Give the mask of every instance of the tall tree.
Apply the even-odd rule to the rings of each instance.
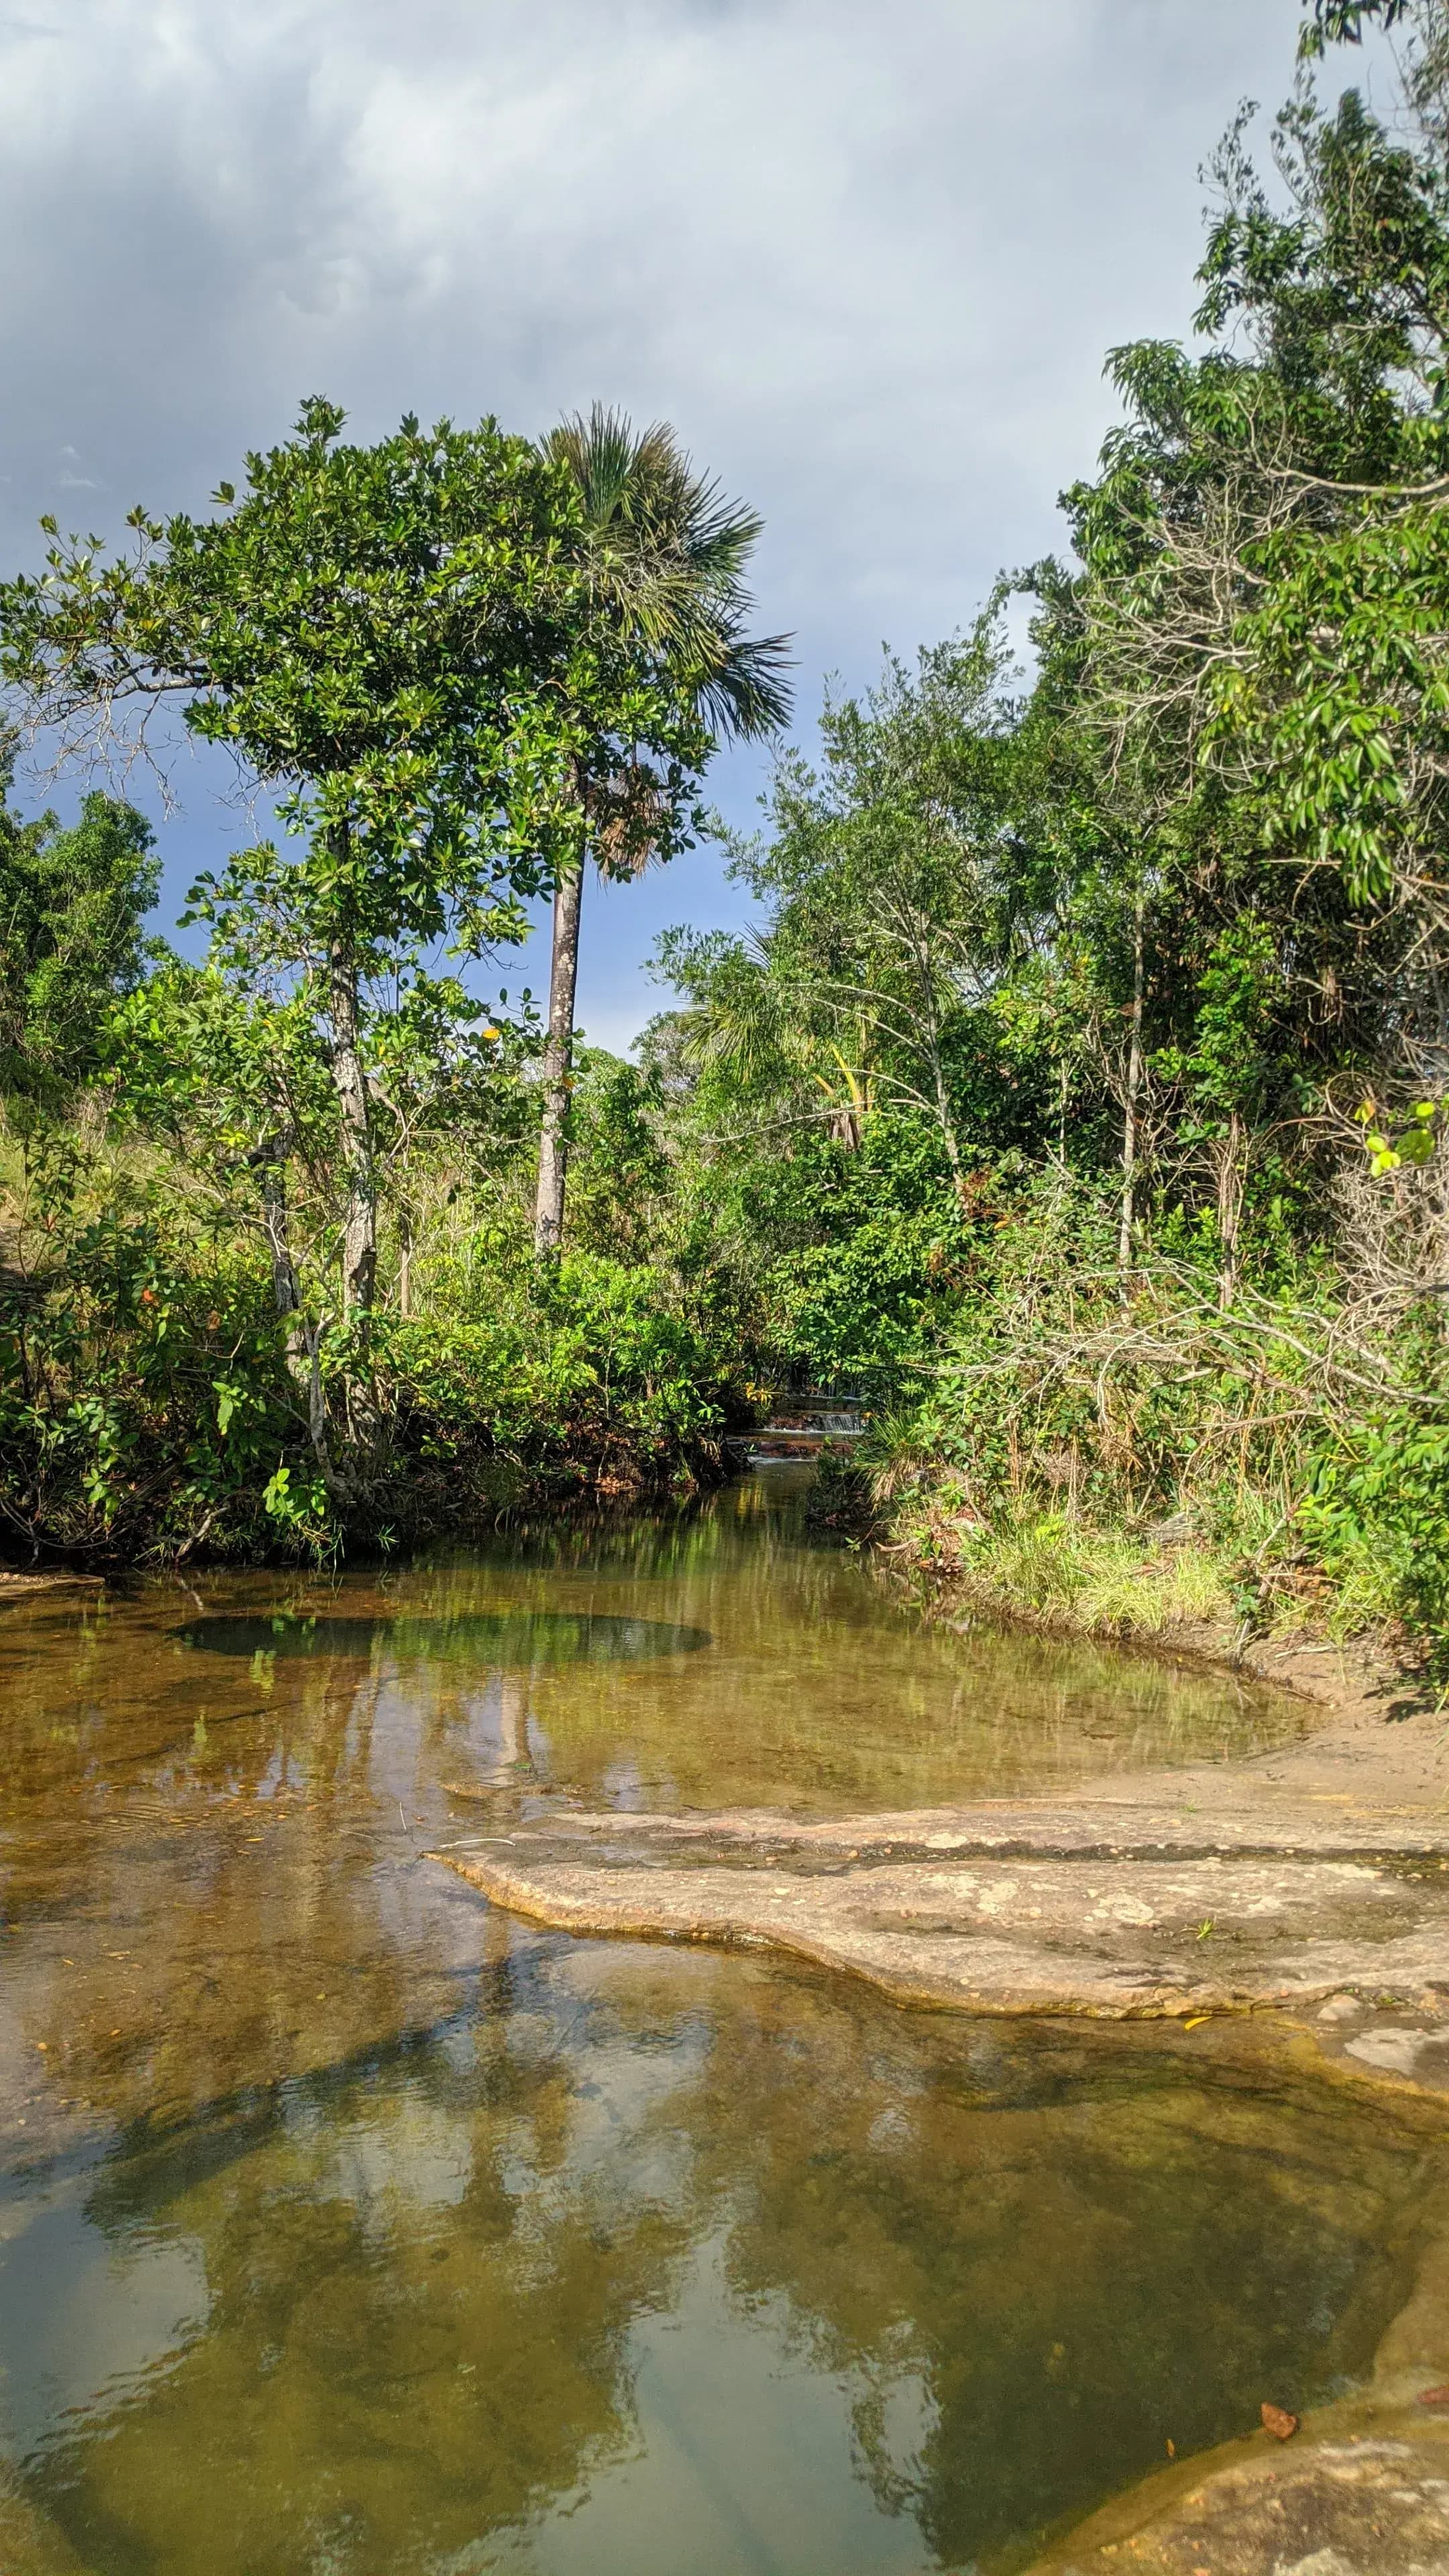
[[[1410,1101],[1443,1095],[1449,1058],[1449,874],[1444,866],[1449,510],[1445,375],[1449,352],[1449,17],[1442,0],[1415,0],[1404,12],[1404,112],[1385,126],[1353,89],[1328,108],[1305,77],[1272,128],[1273,174],[1254,167],[1240,119],[1213,164],[1221,196],[1201,270],[1203,355],[1154,341],[1115,351],[1111,364],[1130,416],[1105,446],[1099,479],[1068,494],[1081,577],[1045,591],[1044,660],[1099,750],[1103,805],[1160,845],[1159,887],[1147,921],[1146,1054],[1138,1053],[1138,1094],[1161,1116],[1175,1103],[1178,1146],[1192,1133],[1214,1185],[1224,1297],[1234,1292],[1251,1137],[1308,1114],[1294,1088],[1398,1057],[1395,1080]],[[1322,8],[1308,35],[1353,37],[1371,13]],[[1205,1054],[1195,1014],[1218,1031]]]
[[[749,639],[745,631],[750,605],[744,574],[763,524],[755,512],[723,498],[717,483],[699,474],[667,424],[656,424],[638,435],[619,413],[596,406],[587,417],[567,419],[543,441],[545,456],[568,474],[579,496],[587,542],[588,615],[613,650],[637,659],[654,695],[675,706],[681,725],[669,770],[641,757],[640,741],[620,730],[599,760],[576,759],[571,780],[579,821],[577,862],[557,877],[553,908],[549,1011],[535,1229],[536,1249],[544,1257],[558,1250],[563,1232],[582,888],[589,853],[603,875],[625,880],[688,842],[688,810],[699,775],[719,739],[763,737],[783,725],[789,710],[784,638]]]
[[[968,638],[922,654],[914,674],[893,661],[870,696],[827,705],[820,722],[825,758],[819,773],[797,757],[778,764],[768,841],[741,849],[735,867],[767,909],[768,930],[751,950],[671,936],[664,960],[701,1006],[691,1042],[700,1062],[728,1056],[794,1085],[801,1118],[853,1135],[868,1099],[933,1128],[953,1187],[970,1195],[972,1069],[995,1053],[994,1034],[982,1045],[996,985],[1030,933],[1035,886],[1021,827],[1033,799],[1032,746],[1006,688],[1010,662],[993,606]]]
[[[271,975],[304,990],[326,1034],[340,1141],[340,1249],[344,1306],[364,1313],[374,1300],[378,1198],[365,1018],[367,983],[384,968],[405,980],[440,940],[465,954],[524,931],[520,900],[565,872],[576,842],[575,774],[594,759],[601,682],[597,660],[581,669],[579,509],[571,478],[530,444],[495,427],[422,429],[414,418],[372,447],[343,443],[344,414],[320,398],[306,403],[292,439],[247,461],[244,493],[222,483],[213,518],[132,516],[133,553],[109,563],[96,540],[62,542],[53,521],[47,573],[0,587],[0,669],[27,723],[57,735],[63,753],[120,735],[134,749],[159,702],[179,700],[190,732],[231,750],[253,780],[278,793],[287,841],[248,848],[194,891],[194,908],[214,925],[219,957],[250,982]]]

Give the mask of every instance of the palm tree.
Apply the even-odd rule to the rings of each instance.
[[[757,739],[778,730],[789,714],[785,637],[749,639],[744,630],[751,605],[744,572],[763,525],[757,513],[722,497],[718,483],[698,473],[668,424],[657,423],[637,435],[625,415],[595,405],[589,415],[568,418],[543,440],[544,454],[570,471],[581,494],[593,603],[627,640],[666,673],[681,702],[704,720],[716,739]],[[541,1256],[558,1251],[563,1225],[583,865],[561,878],[554,896],[549,1011],[536,1219],[536,1248]],[[648,798],[656,791],[648,774],[623,761],[610,776],[575,775],[585,844],[602,875],[635,877],[649,861]]]

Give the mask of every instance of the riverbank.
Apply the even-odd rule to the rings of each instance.
[[[1303,1797],[1335,1794],[1370,1777],[1385,1801],[1449,1799],[1449,1710],[1420,1667],[1379,1638],[1366,1635],[1337,1640],[1305,1630],[1290,1635],[1249,1637],[1229,1620],[1180,1617],[1132,1630],[1108,1620],[1089,1624],[1050,1616],[1002,1596],[984,1610],[950,1589],[937,1590],[920,1603],[931,1619],[962,1635],[982,1624],[1015,1628],[1044,1637],[1097,1643],[1183,1671],[1218,1672],[1289,1694],[1323,1714],[1290,1754],[1262,1757],[1273,1769],[1262,1776],[1285,1781]],[[1217,1766],[1213,1766],[1214,1797],[1222,1792]],[[1291,1772],[1281,1772],[1280,1763],[1291,1758]]]
[[[71,1567],[42,1566],[23,1569],[0,1566],[0,1606],[25,1599],[37,1593],[78,1591],[84,1594],[94,1594],[103,1590],[108,1578],[105,1574],[87,1572]]]
[[[1389,1613],[1382,1583],[1363,1576],[1335,1581],[1309,1562],[1275,1563],[1271,1569],[1209,1544],[1189,1513],[1151,1529],[1101,1528],[1062,1512],[989,1523],[951,1508],[949,1497],[929,1491],[908,1496],[882,1520],[878,1508],[858,1494],[855,1516],[827,1518],[827,1526],[849,1528],[917,1606],[951,1624],[1004,1623],[1044,1636],[1125,1645],[1239,1670],[1336,1705],[1389,1684],[1437,1695],[1426,1664],[1433,1642]]]

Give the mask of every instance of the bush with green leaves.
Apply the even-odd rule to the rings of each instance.
[[[739,1403],[728,1352],[699,1330],[658,1271],[579,1253],[540,1273],[520,1257],[503,1294],[491,1263],[486,1294],[432,1302],[424,1314],[374,1316],[363,1341],[353,1320],[339,1315],[320,1329],[311,1358],[330,1435],[318,1456],[305,1377],[299,1382],[263,1241],[208,1222],[208,1201],[187,1203],[168,1164],[118,1166],[62,1137],[28,1149],[21,1263],[0,1273],[0,1511],[8,1546],[96,1563],[333,1554],[345,1546],[472,1528],[525,1501],[686,1485],[720,1472],[719,1432]],[[370,1427],[365,1447],[340,1437],[359,1385],[365,1390]]]

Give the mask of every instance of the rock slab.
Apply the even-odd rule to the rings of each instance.
[[[574,1933],[768,1947],[863,1976],[899,2000],[980,2013],[1176,2019],[1268,2009],[1303,2017],[1324,2049],[1386,2076],[1449,2083],[1449,1823],[1390,1834],[1387,1819],[1308,1818],[1270,1847],[1248,1819],[1204,1828],[1190,1816],[1042,1805],[806,1824],[775,1814],[692,1817],[551,1816],[467,1840],[437,1855],[498,1905]]]
[[[1039,2571],[1040,2576],[1238,2576],[1449,2576],[1449,2436],[1366,2434],[1312,2442],[1299,2454],[1268,2462],[1260,2458],[1223,2468],[1134,2534],[1093,2541],[1088,2531]]]

